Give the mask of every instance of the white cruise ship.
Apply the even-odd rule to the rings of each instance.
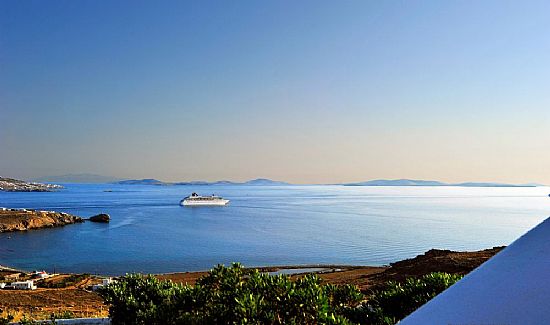
[[[230,201],[214,195],[210,196],[201,196],[196,193],[192,193],[190,196],[186,197],[180,201],[180,205],[185,206],[222,206],[227,204]]]

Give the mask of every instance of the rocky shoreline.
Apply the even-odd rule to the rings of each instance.
[[[20,180],[8,178],[0,177],[0,191],[13,192],[48,192],[58,190],[63,188],[62,186],[53,184],[45,184],[41,183],[27,182]]]
[[[444,272],[464,275],[470,272],[506,247],[502,246],[483,250],[462,252],[446,250],[432,249],[413,258],[399,261],[386,266],[363,266],[329,265],[285,266],[259,267],[258,269],[264,272],[271,272],[289,269],[304,269],[304,272],[292,272],[291,277],[296,278],[308,273],[315,273],[321,277],[324,283],[337,284],[352,284],[357,286],[361,291],[365,292],[381,286],[388,281],[394,281],[401,282],[410,277],[417,278],[433,272]],[[158,278],[181,283],[194,284],[197,279],[207,273],[206,271],[198,272],[181,272],[162,274],[157,275]],[[312,268],[323,269],[319,271],[307,271]]]
[[[289,266],[274,266],[258,268],[263,272],[273,272],[287,269],[301,269],[305,272],[298,272],[291,275],[294,280],[308,273],[317,273],[324,284],[349,284],[356,285],[362,292],[366,294],[382,286],[388,281],[396,281],[400,282],[409,277],[417,277],[434,272],[446,272],[456,274],[467,274],[503,249],[505,247],[496,247],[479,251],[461,252],[433,249],[413,258],[396,262],[386,266],[355,266],[333,265]],[[84,290],[89,284],[98,282],[98,277],[89,276],[80,282],[61,288],[49,288],[40,287],[36,290],[0,290],[0,309],[21,315],[31,316],[41,319],[49,319],[51,312],[70,311],[77,317],[107,317],[107,307],[97,293]],[[193,285],[197,279],[206,274],[206,270],[202,272],[183,272],[154,275],[160,279]],[[58,274],[47,281],[59,282],[71,276],[71,274]],[[324,270],[311,272],[311,268]]]
[[[40,211],[24,209],[14,209],[0,208],[0,233],[16,231],[26,231],[32,229],[49,228],[65,226],[65,225],[84,222],[83,218],[62,212],[46,211]]]

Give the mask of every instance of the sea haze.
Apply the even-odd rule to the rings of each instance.
[[[112,219],[110,224],[85,223],[66,226],[62,228],[0,234],[0,264],[27,269],[46,269],[50,271],[81,272],[116,275],[131,272],[151,273],[204,270],[218,263],[242,262],[245,266],[326,264],[383,265],[420,254],[432,248],[459,250],[475,250],[508,244],[550,215],[550,187],[482,188],[464,187],[320,186],[256,186],[234,185],[169,186],[104,184],[65,184],[66,190],[48,193],[24,193],[0,192],[0,206],[61,211],[86,217],[99,213],[109,213]],[[179,200],[192,192],[220,195],[232,201],[227,207],[180,207]]]

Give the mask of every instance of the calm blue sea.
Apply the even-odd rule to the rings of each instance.
[[[508,244],[550,215],[550,188],[379,187],[313,186],[155,186],[99,184],[65,184],[66,190],[48,193],[0,193],[0,206],[62,211],[85,217],[104,212],[112,216],[111,224],[83,223],[60,228],[0,234],[0,264],[27,269],[46,269],[50,271],[83,272],[114,275],[129,272],[165,272],[205,270],[219,263],[242,262],[245,266],[317,264],[383,265],[420,254],[432,248],[459,250],[475,250]],[[227,207],[179,207],[179,200],[192,192],[220,195],[232,201]]]

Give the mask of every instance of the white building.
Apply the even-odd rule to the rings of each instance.
[[[6,284],[7,283],[0,283],[0,289],[1,289],[5,288]]]
[[[106,286],[107,286],[115,281],[111,277],[102,279],[102,283],[100,284],[96,284],[92,286],[92,291],[95,291]]]
[[[34,271],[31,275],[32,277],[40,279],[44,279],[50,277],[50,276],[47,272],[43,271]]]
[[[25,281],[15,282],[11,283],[11,287],[17,290],[36,290],[37,288],[37,287],[32,280],[29,280]]]

